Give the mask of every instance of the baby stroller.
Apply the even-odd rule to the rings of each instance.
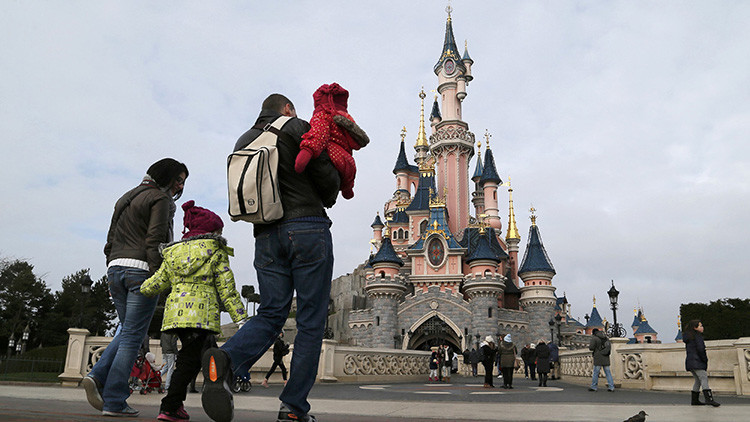
[[[235,393],[239,393],[240,391],[247,392],[251,391],[252,387],[249,370],[244,366],[235,371],[235,377],[234,382],[231,387],[231,390]]]
[[[129,382],[130,393],[137,391],[144,395],[154,390],[163,393],[164,389],[162,385],[161,375],[159,371],[154,368],[155,356],[151,353],[147,353],[146,356],[139,356],[136,361],[131,371]]]

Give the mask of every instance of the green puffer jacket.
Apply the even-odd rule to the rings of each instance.
[[[162,331],[177,328],[198,328],[220,333],[220,300],[234,322],[246,319],[246,312],[235,286],[234,276],[229,264],[229,256],[233,256],[233,249],[229,247],[223,237],[215,235],[202,235],[183,240],[169,245],[162,251],[163,261],[158,271],[141,285],[140,292],[146,296],[154,296],[171,287],[171,291],[166,302]]]

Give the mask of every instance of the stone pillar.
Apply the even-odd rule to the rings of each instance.
[[[499,309],[497,300],[499,296],[503,294],[503,290],[505,286],[503,277],[499,275],[487,276],[478,276],[473,274],[466,278],[464,285],[464,291],[469,297],[469,303],[472,314],[472,327],[470,333],[472,336],[476,333],[480,334],[479,342],[481,343],[487,335],[491,335],[495,340],[497,345],[501,339],[497,339]]]
[[[616,338],[610,338],[611,345],[610,364],[610,369],[613,376],[616,387],[621,387],[624,376],[624,359],[619,350],[623,345],[628,344],[629,338],[614,337]]]
[[[737,353],[738,363],[735,373],[735,380],[737,395],[750,396],[750,337],[743,337],[734,342]]]
[[[69,338],[65,363],[64,372],[58,376],[63,386],[68,387],[77,387],[80,382],[86,374],[89,358],[89,350],[86,346],[86,339],[91,334],[87,329],[72,328],[68,328]]]
[[[339,380],[334,376],[335,362],[335,354],[337,342],[333,340],[324,339],[322,344],[318,372],[318,380],[322,382],[336,382]]]

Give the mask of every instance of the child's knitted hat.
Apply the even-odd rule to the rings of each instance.
[[[200,207],[195,206],[193,200],[185,202],[182,206],[185,214],[183,220],[184,226],[183,235],[183,239],[197,236],[213,232],[223,228],[224,224],[220,217],[210,210]]]

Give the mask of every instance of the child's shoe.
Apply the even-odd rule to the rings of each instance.
[[[187,412],[185,410],[183,405],[177,411],[171,412],[163,410],[160,410],[160,414],[158,415],[157,420],[161,421],[172,422],[187,422],[190,418]]]

